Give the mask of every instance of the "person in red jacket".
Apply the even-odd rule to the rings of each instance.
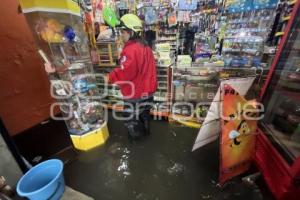
[[[157,88],[156,66],[154,56],[152,50],[141,37],[142,27],[142,22],[136,15],[130,14],[126,14],[121,18],[122,32],[122,38],[125,43],[125,45],[121,53],[120,66],[108,74],[108,81],[119,86],[124,99],[124,115],[127,119],[124,123],[128,130],[129,138],[132,139],[138,139],[142,136],[150,133],[150,111],[153,100],[153,95]]]

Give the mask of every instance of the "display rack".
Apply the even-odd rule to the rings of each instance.
[[[170,113],[170,100],[171,92],[170,81],[169,77],[171,77],[171,66],[167,67],[162,66],[164,67],[157,66],[157,71],[158,87],[156,92],[154,95],[154,99],[155,105],[151,112],[154,116],[157,116],[168,117]]]
[[[66,124],[75,148],[82,150],[88,150],[104,143],[108,137],[108,133],[105,116],[104,109],[99,98],[99,94],[96,87],[96,81],[95,76],[90,58],[89,41],[83,27],[80,15],[80,7],[74,2],[69,0],[30,1],[21,0],[20,2],[25,16],[31,29],[36,42],[39,48],[39,53],[46,64],[45,69],[49,76],[51,88],[51,95],[58,101],[51,106],[52,111],[56,107],[60,108],[63,118]]]
[[[275,9],[271,7],[267,9],[256,9],[246,12],[230,12],[226,14],[226,21],[227,25],[223,44],[222,53],[224,58],[225,66],[232,67],[261,67],[262,65],[261,59],[262,59],[266,43],[265,43],[270,33],[271,28],[275,17]]]
[[[205,117],[210,104],[212,101],[218,88],[217,77],[217,71],[211,69],[209,70],[205,67],[179,67],[177,66],[172,68],[172,119],[176,121],[180,119],[190,122],[196,123],[200,125],[202,121],[201,119]],[[191,107],[186,104],[188,103]],[[190,108],[193,107],[193,109]]]

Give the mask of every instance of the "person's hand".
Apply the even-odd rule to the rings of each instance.
[[[56,71],[54,66],[50,63],[46,63],[44,64],[45,68],[45,71],[48,73],[54,73]]]

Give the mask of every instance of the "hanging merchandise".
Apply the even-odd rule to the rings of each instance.
[[[178,25],[177,24],[177,16],[175,11],[168,14],[168,26],[171,27]]]
[[[171,1],[169,0],[160,0],[159,6],[166,8],[170,8]]]
[[[179,10],[183,10],[188,11],[196,10],[197,8],[197,0],[179,0],[178,7]]]
[[[136,0],[127,0],[126,4],[127,4],[129,11],[129,13],[134,13],[135,14],[137,9],[136,6]]]
[[[175,10],[178,8],[179,0],[170,0],[170,5],[171,3],[170,7]]]
[[[161,0],[152,0],[152,6],[154,7],[158,7],[163,6],[161,4]]]
[[[153,6],[152,3],[153,5],[153,0],[143,0],[142,2],[144,6],[148,7]],[[155,6],[154,5],[154,7],[155,7]]]
[[[255,10],[250,12],[236,13],[229,13],[227,16],[227,23],[225,33],[223,39],[222,53],[225,62],[225,66],[230,67],[261,67],[261,61],[264,51],[265,42],[268,38],[269,32],[273,22],[275,12],[274,9],[269,9],[267,10]]]
[[[200,24],[202,25],[203,20],[204,22],[202,15],[198,12],[194,13],[191,13],[190,18],[191,18],[191,22],[189,26],[196,30],[196,32],[204,32],[205,30],[204,26],[200,26]]]
[[[94,13],[92,9],[92,5],[91,0],[86,0],[82,1],[78,1],[78,5],[80,6],[80,10],[83,24],[84,25],[84,29],[87,34],[88,42],[89,40],[89,45],[91,48],[92,49],[96,48],[96,43],[95,36],[94,31],[95,33],[95,29],[93,21],[94,17]]]
[[[115,12],[110,6],[106,5],[103,10],[103,16],[104,20],[109,26],[113,27],[113,28],[119,24],[119,22],[115,13]]]
[[[145,21],[145,14],[146,6],[145,8],[143,3],[139,3],[137,6],[137,14],[136,14],[141,20]],[[123,17],[123,12],[122,15]],[[121,17],[121,14],[120,15]]]
[[[154,7],[146,7],[145,10],[145,24],[147,25],[151,25],[156,23],[157,19],[157,15],[155,10]]]
[[[188,23],[191,21],[190,18],[190,11],[178,11],[178,18],[177,18],[179,22]]]
[[[168,10],[164,8],[160,7],[162,8],[159,8],[158,13],[158,20],[157,18],[158,22],[166,23],[167,21],[167,16]]]
[[[119,0],[121,1],[117,1],[116,4],[116,8],[120,10],[124,10],[128,9],[128,5],[126,0]]]
[[[103,0],[98,0],[94,3],[96,3],[94,7],[94,21],[95,23],[104,24],[105,22],[103,16],[103,10],[104,4]]]

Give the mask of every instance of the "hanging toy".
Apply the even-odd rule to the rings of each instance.
[[[39,33],[42,39],[47,42],[54,43],[58,43],[62,41],[62,33],[63,25],[58,22],[54,19],[49,19],[45,22],[39,21],[36,27],[36,29]]]
[[[145,22],[148,26],[149,25],[156,23],[157,19],[157,17],[155,9],[152,7],[147,7],[145,13]]]
[[[66,25],[64,29],[64,36],[68,41],[69,42],[74,42],[76,35],[74,30],[71,26],[67,25]]]
[[[109,26],[114,27],[119,24],[119,22],[115,13],[113,9],[108,6],[105,6],[103,10],[103,16],[104,20]]]

